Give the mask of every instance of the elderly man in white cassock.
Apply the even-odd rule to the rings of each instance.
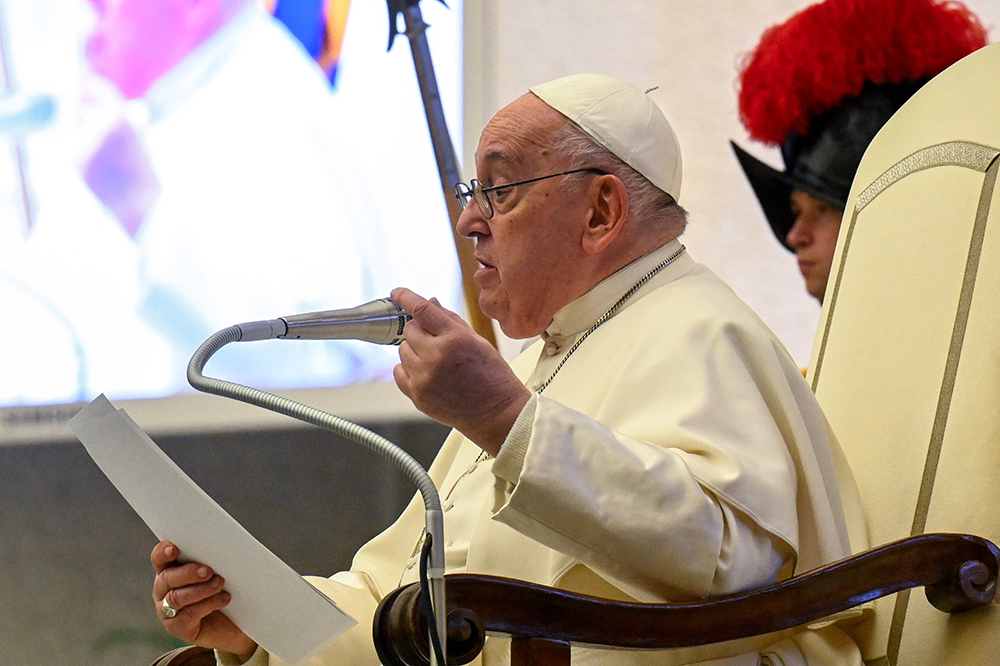
[[[393,300],[412,314],[394,374],[398,386],[424,413],[454,428],[429,471],[444,499],[447,571],[505,576],[593,595],[646,602],[698,599],[764,585],[850,554],[848,522],[857,520],[856,498],[838,492],[848,473],[814,398],[795,364],[772,333],[711,271],[694,260],[679,241],[687,215],[678,204],[682,167],[677,139],[660,109],[640,90],[610,77],[585,73],[537,86],[496,114],[482,132],[476,155],[477,180],[455,186],[465,207],[457,228],[475,240],[482,308],[513,338],[541,337],[510,365],[456,314],[403,288],[392,292]],[[377,664],[369,621],[383,595],[415,580],[425,513],[417,497],[398,520],[358,552],[349,571],[310,581],[360,622],[309,664]],[[184,640],[216,649],[220,664],[277,663],[221,613],[231,598],[208,564],[180,563],[177,546],[163,541],[154,548],[154,602],[166,629]],[[573,663],[600,664],[750,664],[860,664],[856,646],[835,623],[760,641],[671,652],[609,651],[573,646]],[[483,665],[509,662],[509,640],[490,637],[481,658]]]

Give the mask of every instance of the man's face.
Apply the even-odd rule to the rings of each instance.
[[[192,26],[186,15],[191,5],[171,0],[90,0],[98,15],[97,24],[87,43],[86,53],[87,59],[93,69],[113,82],[129,100],[141,97],[156,80],[181,60],[192,47]]]
[[[805,279],[807,291],[814,297],[822,302],[831,270],[833,256],[837,243],[843,212],[838,208],[801,190],[794,190],[790,198],[791,208],[797,219],[786,237],[786,241],[796,252],[800,271]]]
[[[482,288],[479,299],[483,312],[498,321],[506,335],[515,338],[526,338],[543,333],[557,311],[583,293],[580,267],[584,254],[580,241],[588,207],[583,192],[594,176],[585,173],[553,178],[489,193],[494,207],[494,216],[487,220],[474,199],[458,219],[458,232],[476,240],[475,258],[482,264],[474,276]],[[565,123],[565,118],[529,93],[495,114],[481,135],[476,155],[477,175],[484,188],[555,174],[582,165],[570,164],[553,150],[553,132]]]

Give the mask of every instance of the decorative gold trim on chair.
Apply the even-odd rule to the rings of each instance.
[[[883,191],[899,180],[918,171],[939,166],[948,165],[962,166],[984,173],[1000,152],[996,149],[974,143],[964,142],[949,142],[928,147],[914,153],[899,162],[881,175],[859,194],[856,207],[858,211],[862,210]]]
[[[967,142],[949,142],[921,149],[893,165],[862,191],[852,212],[834,285],[830,298],[831,302],[812,380],[812,389],[816,391],[832,320],[832,313],[835,308],[855,226],[860,212],[878,196],[896,182],[916,172],[939,166],[959,166],[986,173],[1000,155],[1000,149]],[[984,220],[988,210],[989,200],[981,197],[979,215]],[[987,209],[983,210],[984,199]],[[984,182],[984,192],[988,184]]]

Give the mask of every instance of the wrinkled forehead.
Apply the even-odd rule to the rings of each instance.
[[[560,158],[555,149],[556,134],[568,121],[565,116],[554,110],[531,93],[526,93],[494,115],[482,132],[476,153],[477,170],[505,168],[515,171],[527,171],[556,161]]]

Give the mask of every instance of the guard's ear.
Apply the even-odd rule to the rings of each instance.
[[[626,188],[622,180],[613,174],[604,174],[593,180],[588,191],[592,202],[590,218],[587,226],[583,233],[582,244],[584,250],[591,254],[598,254],[611,245],[624,228],[629,209],[629,200]]]

